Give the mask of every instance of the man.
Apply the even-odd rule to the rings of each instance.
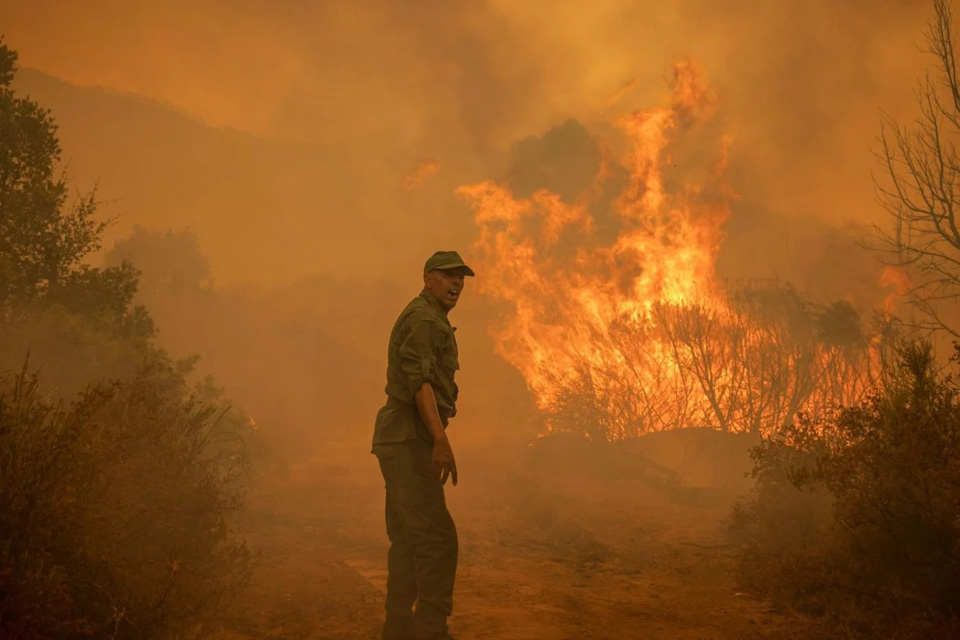
[[[451,611],[458,552],[457,532],[444,500],[444,486],[449,476],[455,486],[458,480],[455,457],[444,428],[456,413],[457,387],[453,377],[459,368],[457,343],[447,315],[457,305],[466,277],[475,275],[455,251],[437,251],[424,263],[423,290],[401,313],[392,330],[388,350],[386,403],[377,414],[373,439],[373,453],[377,456],[386,486],[386,523],[389,542],[386,617],[383,640],[448,640],[447,619]]]

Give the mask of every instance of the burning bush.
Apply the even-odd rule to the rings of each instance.
[[[502,305],[502,318],[494,333],[498,352],[523,374],[533,397],[546,416],[546,431],[574,431],[598,440],[618,440],[676,427],[711,427],[727,432],[769,433],[791,423],[798,412],[820,412],[860,400],[876,371],[881,342],[866,338],[858,312],[846,302],[820,307],[792,288],[777,282],[731,286],[716,279],[716,261],[731,200],[736,199],[723,179],[728,140],[708,124],[717,102],[696,63],[686,61],[675,64],[671,100],[665,105],[636,111],[617,120],[629,150],[619,162],[602,152],[593,183],[579,193],[521,190],[522,197],[491,181],[459,189],[474,210],[479,236],[475,249],[483,272],[482,291]],[[583,128],[565,126],[552,137],[548,147],[569,137],[582,149]],[[694,138],[698,152],[681,163],[675,157]],[[577,164],[575,174],[582,177],[585,168]],[[531,173],[518,186],[532,181]]]
[[[139,638],[181,635],[209,621],[245,576],[249,555],[227,526],[227,515],[240,505],[238,478],[247,461],[239,435],[214,413],[215,408],[189,392],[179,372],[161,361],[114,385],[92,388],[69,406],[49,404],[40,394],[37,377],[24,374],[3,380],[4,389],[0,401],[0,579],[0,634],[4,637],[59,637],[81,635]]]
[[[911,344],[900,348],[897,359],[888,366],[882,384],[864,403],[842,410],[830,421],[800,420],[775,439],[768,439],[754,451],[756,493],[734,511],[733,530],[742,543],[741,578],[746,587],[809,614],[832,616],[859,632],[909,630],[928,638],[934,632],[960,631],[960,386],[954,377],[938,375],[930,346]]]
[[[589,357],[567,344],[572,370],[545,371],[543,377],[553,394],[541,402],[550,431],[577,432],[597,440],[617,440],[663,430],[701,425],[732,433],[770,434],[790,426],[799,412],[820,416],[863,399],[880,372],[879,365],[893,335],[879,332],[869,340],[856,310],[844,302],[826,306],[816,305],[789,286],[774,282],[753,282],[730,289],[728,303],[721,309],[707,304],[653,305],[649,319],[621,318],[611,323],[604,335],[594,335],[595,344],[603,344],[607,354],[615,354],[615,367],[605,358]]]

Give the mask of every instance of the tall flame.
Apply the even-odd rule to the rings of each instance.
[[[758,429],[759,423],[789,420],[813,394],[799,373],[806,365],[801,352],[792,353],[777,325],[750,323],[732,310],[714,272],[731,194],[722,181],[729,138],[718,139],[713,170],[700,184],[665,179],[663,169],[669,142],[710,118],[716,101],[697,65],[687,60],[675,65],[668,105],[634,112],[617,122],[631,148],[622,163],[630,175],[608,208],[596,201],[601,188],[593,188],[572,204],[543,189],[523,200],[492,181],[459,188],[473,208],[479,232],[475,249],[482,269],[481,291],[509,308],[494,333],[498,353],[522,373],[540,408],[549,413],[562,406],[571,419],[590,426],[597,438],[621,438],[647,431],[706,423],[732,430]],[[828,348],[819,346],[815,358],[826,375],[845,375]],[[605,180],[610,172],[604,163],[596,179]]]

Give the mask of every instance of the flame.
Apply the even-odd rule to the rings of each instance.
[[[416,159],[415,163],[407,172],[402,179],[400,185],[400,190],[404,192],[412,191],[421,188],[428,181],[438,173],[440,168],[440,161],[433,159],[420,157]]]
[[[879,284],[885,289],[890,290],[883,303],[885,314],[892,315],[896,309],[897,301],[908,293],[913,285],[905,269],[888,265],[882,271],[879,278]]]
[[[712,168],[702,184],[663,175],[670,141],[703,123],[713,115],[717,101],[696,64],[688,60],[675,64],[668,105],[633,112],[617,122],[631,149],[620,162],[630,176],[607,209],[597,203],[597,184],[573,204],[543,189],[522,200],[494,181],[465,186],[457,190],[472,207],[479,235],[475,247],[482,271],[481,292],[505,304],[507,311],[493,333],[498,353],[522,373],[540,409],[553,418],[546,429],[559,429],[560,414],[595,438],[618,439],[653,430],[708,424],[730,430],[753,430],[783,423],[814,402],[829,403],[832,398],[807,387],[808,373],[815,370],[819,383],[834,390],[839,383],[847,397],[862,386],[848,381],[864,368],[859,360],[847,358],[838,347],[819,345],[811,351],[786,334],[782,323],[763,322],[732,306],[716,277],[715,266],[733,193],[723,182],[730,137],[719,138]],[[596,182],[611,179],[605,152]]]
[[[717,97],[704,80],[703,75],[699,67],[693,60],[688,59],[674,64],[672,81],[673,99],[671,107],[675,116],[693,122],[701,121],[710,115],[717,105]]]

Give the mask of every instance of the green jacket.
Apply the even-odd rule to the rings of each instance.
[[[391,332],[388,351],[386,395],[387,401],[377,414],[373,438],[374,453],[378,445],[397,443],[419,438],[432,444],[433,440],[416,407],[414,396],[424,382],[430,382],[435,394],[440,417],[445,427],[456,414],[457,386],[454,380],[455,372],[459,369],[458,350],[453,328],[439,303],[427,293],[422,293],[409,303],[399,316]]]

